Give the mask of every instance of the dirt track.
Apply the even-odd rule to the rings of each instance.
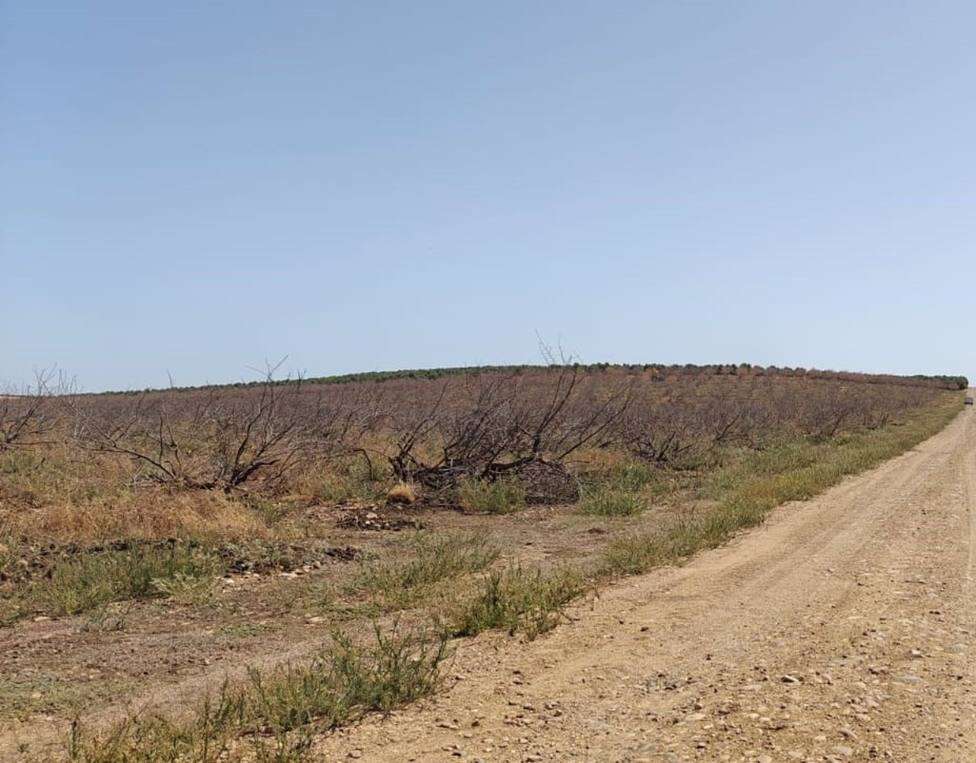
[[[571,612],[574,621],[527,645],[494,635],[463,646],[451,670],[453,685],[437,698],[384,719],[372,718],[325,741],[319,749],[325,759],[349,757],[367,760],[648,760],[819,760],[976,761],[976,419],[968,409],[941,433],[915,449],[810,501],[776,509],[765,526],[678,569],[663,570],[624,582]]]

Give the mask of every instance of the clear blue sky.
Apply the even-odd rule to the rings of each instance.
[[[976,290],[976,6],[968,2],[386,2],[0,2],[0,378],[24,382],[34,368],[58,363],[91,390],[180,383],[237,380],[266,358],[289,356],[288,367],[316,374],[375,369],[537,361],[536,332],[589,361],[738,362],[900,372],[976,372],[973,307]]]

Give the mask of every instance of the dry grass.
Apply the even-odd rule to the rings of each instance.
[[[8,532],[27,538],[54,539],[63,542],[88,543],[120,538],[153,539],[177,538],[207,540],[240,540],[271,537],[272,531],[265,518],[241,501],[217,492],[173,493],[160,489],[152,489],[112,500],[92,500],[79,505],[62,503],[36,508],[9,519]]]
[[[394,504],[404,504],[408,505],[416,502],[418,498],[417,490],[413,485],[403,482],[399,482],[391,487],[387,492],[385,497],[387,503]]]
[[[248,506],[240,495],[235,496],[218,491],[176,491],[157,486],[133,484],[126,466],[117,459],[98,457],[86,461],[63,447],[44,452],[12,451],[0,454],[0,521],[6,534],[34,542],[91,543],[120,538],[149,539],[179,538],[232,540],[268,537],[271,531],[265,517]],[[3,511],[8,504],[13,510]]]

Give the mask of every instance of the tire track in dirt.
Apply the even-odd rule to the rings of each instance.
[[[440,697],[382,719],[372,718],[322,741],[319,750],[324,760],[355,754],[366,760],[758,760],[924,760],[965,761],[973,757],[974,567],[976,563],[976,423],[968,410],[939,434],[915,449],[808,501],[776,509],[766,524],[678,569],[661,570],[619,584],[571,613],[575,620],[536,642],[519,646],[493,635],[462,647],[453,669],[460,679]]]

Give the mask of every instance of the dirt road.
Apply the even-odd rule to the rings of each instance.
[[[534,761],[817,760],[976,761],[976,420],[969,409],[940,434],[915,449],[812,500],[779,508],[762,527],[677,569],[663,570],[624,582],[571,612],[574,621],[527,645],[494,635],[463,646],[451,670],[453,685],[439,697],[385,719],[373,718],[326,740],[319,749],[325,759]]]

